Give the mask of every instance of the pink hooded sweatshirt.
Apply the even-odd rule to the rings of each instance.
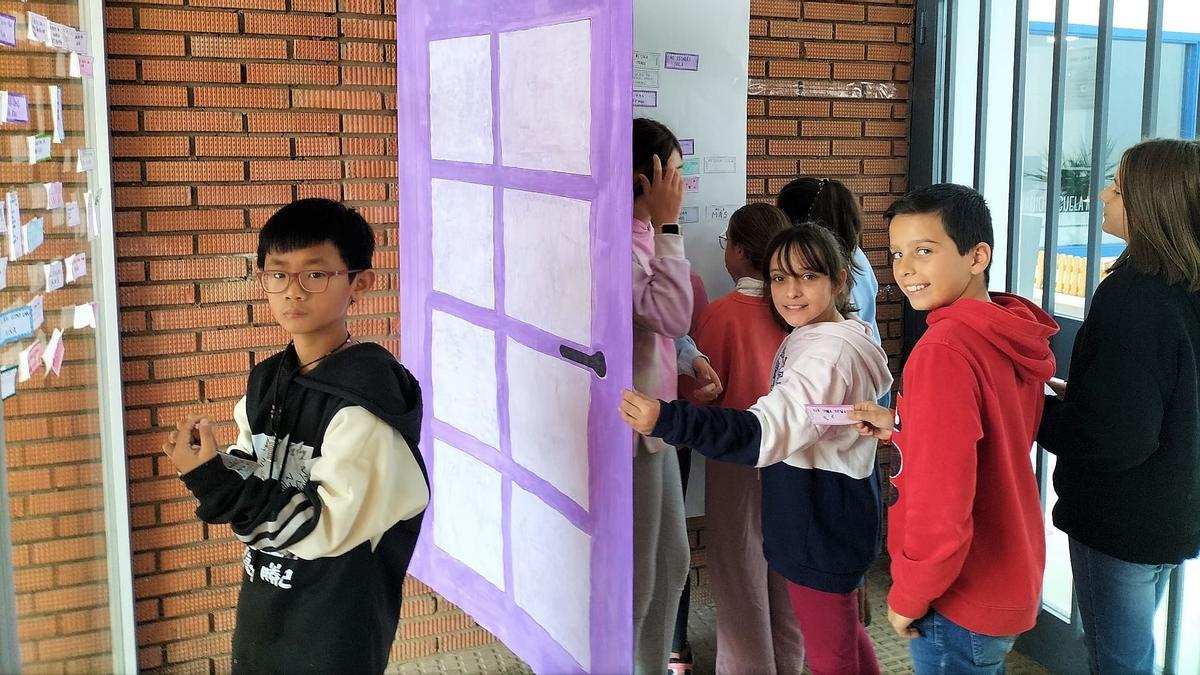
[[[684,255],[683,236],[671,234],[655,234],[651,225],[635,218],[633,222],[633,314],[634,318],[633,351],[634,359],[633,376],[635,388],[648,396],[668,401],[677,399],[677,371],[674,339],[688,334],[692,317],[693,293],[689,264]],[[659,439],[636,435],[635,451],[657,452],[672,447]]]

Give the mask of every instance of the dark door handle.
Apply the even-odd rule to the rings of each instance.
[[[607,371],[606,361],[603,352],[597,351],[595,354],[589,355],[579,351],[566,345],[560,345],[560,355],[566,359],[591,369],[595,372],[598,377],[605,378]]]

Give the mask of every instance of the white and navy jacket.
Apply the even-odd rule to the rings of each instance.
[[[216,458],[182,477],[200,503],[196,515],[207,523],[229,523],[235,536],[247,546],[233,642],[233,671],[288,673],[383,673],[399,620],[402,585],[429,499],[427,475],[417,447],[422,417],[419,383],[384,347],[362,342],[327,357],[308,373],[299,374],[296,352],[291,347],[259,364],[250,373],[246,396],[234,407],[239,436],[229,453],[246,461]],[[270,412],[278,389],[281,395],[281,416],[273,426]]]
[[[675,445],[692,447],[710,459],[761,467],[764,554],[771,568],[793,583],[828,592],[845,593],[857,588],[879,552],[881,507],[874,438],[860,436],[853,426],[816,426],[808,417],[805,404],[848,404],[879,399],[893,385],[885,353],[873,340],[868,325],[853,319],[836,322],[824,322],[796,328],[781,346],[773,365],[771,391],[747,410],[695,406],[683,401],[664,403],[652,435]]]

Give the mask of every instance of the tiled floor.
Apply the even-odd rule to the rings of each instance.
[[[404,675],[428,675],[480,673],[532,673],[531,669],[500,644],[489,647],[441,655],[417,661],[394,665],[388,672]],[[885,590],[889,581],[886,569],[876,569],[867,579],[875,619],[869,629],[884,673],[889,675],[913,673],[905,641],[895,634],[886,623]],[[715,608],[707,598],[694,598],[689,625],[689,634],[696,660],[694,675],[712,675],[715,655]],[[1032,660],[1014,652],[1008,659],[1007,672],[1011,675],[1044,675],[1048,672]]]

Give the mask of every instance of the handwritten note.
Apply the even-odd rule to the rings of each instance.
[[[704,158],[704,173],[735,173],[737,169],[737,162],[736,157],[728,156],[710,156]]]
[[[62,182],[51,182],[49,183],[44,183],[43,187],[46,193],[46,209],[56,209],[64,207],[63,188]]]
[[[679,224],[690,224],[699,222],[699,207],[695,206],[687,206],[682,208],[679,217]]]
[[[60,375],[65,353],[65,347],[63,341],[63,331],[59,328],[55,328],[47,344],[43,357],[43,362],[48,369],[56,375]]]
[[[68,284],[74,282],[87,274],[87,258],[86,253],[81,252],[67,257],[64,262],[65,268],[65,280]]]
[[[74,44],[74,29],[56,22],[50,21],[48,32],[48,43],[52,48],[65,51],[70,49]]]
[[[681,147],[681,155],[688,156],[694,155],[695,151],[694,143],[694,139],[678,139]]]
[[[698,158],[689,158],[684,160],[683,161],[681,171],[682,175],[686,176],[697,175],[701,173],[701,160]]]
[[[18,222],[13,222],[13,212],[12,205],[10,202],[9,209],[9,225],[7,233],[8,239],[8,251],[10,260],[16,260],[26,253],[24,239],[24,227]],[[19,211],[17,211],[17,216],[19,219]]]
[[[659,86],[659,71],[657,70],[638,68],[634,70],[633,83],[634,87],[640,89],[657,89]]]
[[[0,257],[0,290],[6,288],[8,284],[7,280],[8,262],[7,257]]]
[[[37,217],[24,225],[23,232],[23,254],[31,253],[41,246],[44,241],[44,219],[41,217]]]
[[[44,322],[44,300],[42,295],[38,294],[28,305],[31,315],[33,330],[41,327]]]
[[[29,380],[33,374],[39,372],[44,365],[42,358],[45,352],[45,346],[39,339],[28,347],[20,352],[18,379],[23,382]]]
[[[0,344],[8,344],[33,336],[32,311],[28,306],[23,306],[0,313]]]
[[[700,176],[684,176],[683,181],[684,189],[685,193],[698,192],[700,188]]]
[[[698,71],[698,66],[699,56],[695,54],[666,52],[664,64],[665,69],[679,70]]]
[[[724,224],[728,222],[733,212],[737,210],[741,205],[712,205],[706,206],[705,212],[706,220],[711,223],[720,224]]]
[[[52,112],[53,124],[53,137],[54,143],[62,143],[65,138],[65,129],[63,111],[62,91],[61,87],[52,85],[49,89]]]
[[[633,90],[633,106],[649,108],[657,107],[657,92],[646,90]]]
[[[19,230],[21,225],[21,219],[19,195],[17,192],[8,192],[5,199],[7,214],[7,220],[3,229],[9,231],[15,229]]]
[[[855,424],[855,421],[850,419],[848,415],[853,409],[853,405],[840,405],[806,404],[805,409],[810,419],[815,424],[821,426],[841,426]]]
[[[65,284],[65,274],[63,261],[54,261],[43,265],[43,269],[46,285],[46,292],[52,292],[61,289]]]
[[[93,78],[94,61],[92,57],[79,54],[73,51],[70,56],[69,65],[69,73],[70,77],[89,79]]]
[[[28,97],[22,94],[9,92],[7,96],[6,117],[6,122],[13,123],[29,123],[29,117]]]
[[[70,227],[78,227],[81,223],[79,203],[73,201],[65,204],[65,208],[67,224]]]
[[[89,41],[87,32],[77,30],[73,32],[74,42],[71,50],[83,56],[91,56]]]
[[[79,152],[76,167],[76,172],[84,172],[93,170],[95,167],[95,151],[89,148],[79,149]]]
[[[27,141],[29,160],[30,165],[40,162],[51,158],[52,137],[47,134],[40,134],[27,137]]]
[[[49,42],[50,22],[48,18],[39,14],[32,12],[27,12],[27,39],[36,43],[45,44]]]
[[[654,52],[650,52],[634,51],[634,68],[659,69],[661,64],[661,54]]]
[[[18,370],[17,366],[7,366],[0,369],[0,399],[6,399],[14,395],[16,392]]]
[[[0,45],[11,47],[16,47],[16,17],[6,14],[0,14]]]

